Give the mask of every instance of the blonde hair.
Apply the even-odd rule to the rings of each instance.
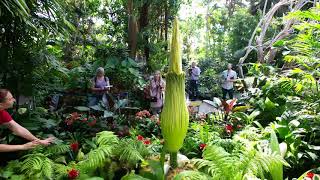
[[[99,67],[98,69],[97,67],[96,74],[100,73],[104,73],[104,68],[103,67]]]

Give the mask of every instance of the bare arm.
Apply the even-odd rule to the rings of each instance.
[[[12,145],[4,144],[0,144],[0,152],[11,152],[15,151],[26,150],[31,149],[37,146],[39,143],[35,141],[34,141],[21,145]]]
[[[12,132],[18,136],[19,136],[30,141],[39,140],[38,138],[37,138],[25,128],[20,125],[13,120],[9,121],[11,122],[5,123],[5,124]]]
[[[20,125],[13,120],[12,120],[7,123],[3,124],[5,125],[15,134],[23,138],[33,142],[34,143],[44,145],[49,145],[54,141],[54,137],[46,138],[48,139],[41,140],[36,137],[29,131],[25,128]]]

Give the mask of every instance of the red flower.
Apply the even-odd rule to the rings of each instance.
[[[70,170],[72,171],[68,171],[68,178],[71,179],[76,179],[79,175],[79,171],[75,169]]]
[[[144,139],[144,137],[140,135],[138,135],[137,138],[138,141],[143,141]]]
[[[150,145],[151,143],[152,142],[148,139],[147,139],[142,142],[146,145]]]
[[[222,101],[222,106],[223,106],[226,113],[229,113],[232,109],[233,107],[236,103],[237,99],[235,99],[231,100],[228,104],[226,101]]]
[[[199,145],[199,149],[202,150],[207,146],[206,144],[202,143]]]
[[[233,132],[233,128],[232,125],[228,124],[225,126],[225,128],[227,133],[229,133]]]
[[[79,148],[79,143],[77,142],[73,142],[75,143],[70,144],[70,148],[71,148],[73,152],[77,152]]]
[[[238,129],[242,128],[242,125],[238,124],[240,125],[237,125],[237,127]]]
[[[96,119],[94,120],[93,121],[88,123],[89,126],[91,127],[95,125],[97,121]]]
[[[308,172],[306,176],[307,177],[312,179],[313,178],[315,174],[311,172]]]

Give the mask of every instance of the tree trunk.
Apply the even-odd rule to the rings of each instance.
[[[136,55],[137,45],[137,35],[138,31],[137,22],[135,17],[133,14],[134,7],[133,6],[133,0],[128,0],[128,40],[129,56],[130,58],[135,59]]]
[[[169,15],[168,3],[167,0],[165,0],[165,10],[164,25],[165,39],[166,42],[168,39],[168,29]],[[166,51],[168,47],[169,46],[166,46]]]
[[[145,32],[147,27],[149,23],[148,21],[149,9],[149,5],[151,5],[147,2],[145,2],[141,8],[140,11],[140,17],[139,21],[140,27],[140,31]],[[143,37],[144,41],[144,54],[146,59],[147,69],[149,72],[151,68],[150,65],[150,60],[149,55],[150,51],[149,44],[149,37],[148,35],[144,35]]]

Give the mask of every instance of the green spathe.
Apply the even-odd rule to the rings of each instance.
[[[160,117],[161,121],[161,126],[162,134],[164,138],[164,152],[162,155],[162,160],[164,157],[165,151],[170,153],[170,166],[175,169],[178,165],[177,160],[177,153],[182,146],[188,128],[189,118],[188,110],[186,105],[185,92],[185,75],[182,69],[182,63],[181,54],[182,52],[178,21],[177,19],[174,20],[170,56],[169,71],[166,77],[166,82],[165,101],[164,105],[163,110]]]
[[[161,116],[161,124],[162,134],[164,138],[166,151],[173,152],[177,152],[182,147],[184,139],[186,135],[188,127],[189,121],[189,116],[185,98],[185,75],[186,74],[182,73],[178,75],[174,73],[168,73],[166,77],[166,84],[165,101],[163,110]]]

